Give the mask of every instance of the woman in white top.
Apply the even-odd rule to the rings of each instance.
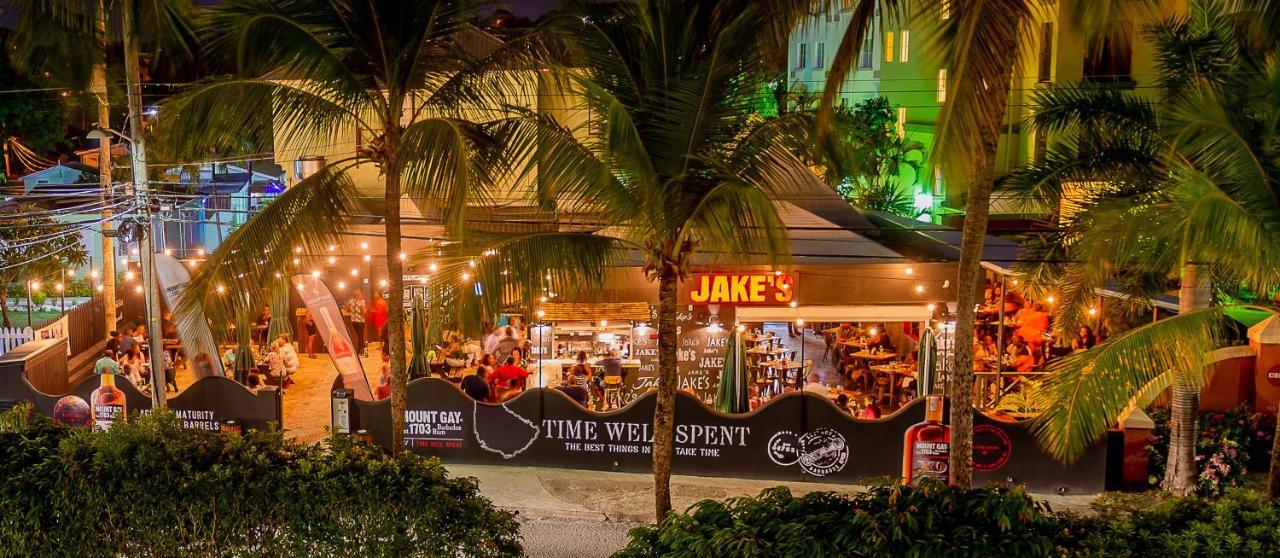
[[[277,345],[284,361],[284,366],[288,375],[296,372],[300,364],[299,356],[292,344],[287,341],[283,334],[277,342]]]

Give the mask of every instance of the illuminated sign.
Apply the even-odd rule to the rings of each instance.
[[[690,281],[691,289],[689,295],[691,303],[698,304],[772,305],[787,304],[794,300],[796,283],[794,276],[789,274],[761,273],[712,273],[708,274],[694,274]]]

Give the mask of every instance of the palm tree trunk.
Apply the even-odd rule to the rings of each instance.
[[[102,277],[105,324],[104,333],[116,330],[116,298],[114,242],[109,232],[114,227],[110,219],[113,212],[107,206],[112,183],[111,168],[111,134],[105,134],[100,143],[99,163],[98,168],[100,176],[100,197],[102,224],[102,256],[103,262]],[[106,81],[106,66],[104,61],[95,62],[92,68],[91,85],[98,104],[98,126],[102,129],[110,129],[110,111]],[[95,21],[95,33],[99,42],[98,46],[105,57],[109,47],[106,26],[105,0],[97,0],[97,15]]]
[[[1171,493],[1180,496],[1187,496],[1195,493],[1197,472],[1195,460],[1195,449],[1197,437],[1197,423],[1199,407],[1199,386],[1179,378],[1172,387],[1169,452],[1162,487]],[[1188,262],[1182,267],[1179,300],[1179,312],[1183,314],[1210,306],[1209,274],[1203,265]]]
[[[673,451],[673,432],[677,375],[677,352],[676,315],[678,278],[673,271],[668,271],[659,276],[658,344],[659,354],[659,373],[657,401],[654,412],[653,457],[653,466],[655,486],[655,521],[661,521],[671,510],[670,482]]]
[[[389,295],[387,328],[386,332],[387,344],[383,349],[390,357],[391,382],[392,452],[397,453],[404,449],[404,424],[407,405],[407,368],[405,358],[405,318],[403,304],[403,263],[399,257],[402,247],[400,204],[400,170],[393,157],[386,165],[384,208]],[[393,131],[386,134],[386,148],[388,153],[394,153],[396,139]]]

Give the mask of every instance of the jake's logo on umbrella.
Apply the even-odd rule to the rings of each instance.
[[[790,303],[794,298],[796,285],[794,276],[786,273],[716,273],[714,274],[695,274],[691,281],[693,288],[689,294],[690,301],[695,304],[775,305]]]

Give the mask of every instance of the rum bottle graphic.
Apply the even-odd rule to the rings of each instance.
[[[352,347],[345,337],[338,332],[335,328],[330,327],[330,342],[332,343],[333,355],[334,359],[341,359],[354,356],[354,352]]]
[[[905,431],[904,440],[903,479],[905,484],[914,486],[919,484],[924,478],[932,478],[949,484],[949,449],[950,427],[942,423],[943,400],[941,396],[932,395],[926,397],[926,411],[925,420],[910,427]]]
[[[101,380],[100,387],[91,392],[90,399],[90,406],[94,427],[101,430],[106,430],[117,420],[123,420],[126,414],[126,401],[124,393],[115,386],[115,375],[111,373],[104,373],[100,375]]]

